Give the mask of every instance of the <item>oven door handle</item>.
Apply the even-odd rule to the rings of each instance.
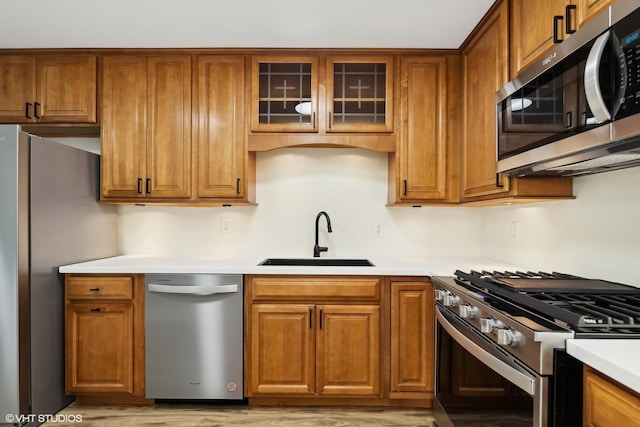
[[[530,395],[534,396],[536,392],[536,378],[528,375],[508,365],[483,349],[459,331],[455,326],[450,323],[436,306],[436,316],[438,321],[451,337],[470,353],[487,366],[506,379],[513,384],[517,386]]]

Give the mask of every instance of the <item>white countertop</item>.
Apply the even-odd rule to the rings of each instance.
[[[257,257],[241,259],[237,258],[226,259],[205,257],[168,257],[125,255],[62,266],[58,269],[62,273],[109,273],[113,274],[124,273],[164,273],[223,274],[316,274],[339,275],[374,275],[397,276],[450,276],[457,270],[486,269],[498,270],[515,269],[513,265],[482,257],[435,256],[431,257],[387,257],[377,256],[367,257],[374,265],[373,267],[283,266],[258,266],[266,257]]]
[[[638,362],[638,355],[640,355],[640,340],[628,339],[572,339],[567,341],[567,352],[575,358],[597,370],[620,383],[640,393],[640,365]]]
[[[227,259],[204,257],[170,257],[125,255],[62,266],[58,270],[63,273],[132,274],[162,273],[225,274],[315,274],[338,275],[428,276],[451,276],[458,269],[465,271],[472,270],[517,270],[522,268],[484,257],[460,256],[388,257],[377,256],[367,257],[375,266],[371,267],[346,267],[270,266],[258,266],[267,257],[231,258]],[[635,361],[640,353],[640,340],[626,340],[604,339],[600,340],[580,339],[572,339],[567,342],[567,350],[570,355],[619,382],[640,393],[640,365]]]

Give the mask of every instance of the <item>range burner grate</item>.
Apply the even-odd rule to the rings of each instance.
[[[578,276],[556,272],[548,273],[539,271],[535,272],[529,271],[525,272],[519,271],[512,272],[508,271],[490,271],[484,270],[480,272],[472,269],[469,274],[482,279],[492,278],[497,279],[515,279],[519,278],[528,279],[563,279],[567,280],[576,279],[585,279]]]
[[[615,283],[585,279],[580,277],[561,273],[529,272],[520,272],[472,271],[468,274],[457,270],[456,275],[460,280],[467,281],[477,287],[505,298],[517,305],[536,312],[549,319],[571,327],[578,333],[585,332],[599,335],[610,334],[616,337],[640,337],[640,289]],[[543,290],[522,290],[505,286],[506,279],[526,279],[539,279],[549,286]],[[597,282],[604,289],[596,288],[588,293],[581,289],[576,292],[560,291],[553,288],[554,283],[565,283],[572,280],[576,280],[587,285]]]

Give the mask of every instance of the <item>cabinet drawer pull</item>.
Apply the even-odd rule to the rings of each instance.
[[[553,42],[556,44],[560,43],[564,40],[559,36],[559,23],[565,18],[561,15],[555,15],[553,19]]]
[[[41,105],[40,103],[36,102],[34,104],[34,115],[36,119],[40,119],[41,117],[41,115],[39,113],[39,108]]]
[[[33,117],[30,114],[30,108],[32,104],[28,102],[26,102],[25,105],[25,117],[29,119]]]
[[[101,308],[93,308],[89,310],[92,312],[101,312]]]
[[[94,292],[99,292],[101,288],[90,288],[89,291]]]

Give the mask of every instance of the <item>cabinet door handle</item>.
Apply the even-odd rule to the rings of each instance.
[[[240,194],[240,185],[241,179],[239,178],[237,178],[236,185],[236,193],[239,194]]]
[[[35,102],[34,105],[34,115],[36,119],[40,119],[41,117],[41,116],[38,111],[39,111],[39,106],[40,108],[41,104],[37,102]]]
[[[92,312],[101,312],[101,308],[93,308],[89,310]]]
[[[312,114],[312,128],[315,129],[316,127],[316,115],[315,110]]]
[[[576,11],[577,7],[576,5],[567,5],[565,8],[565,18],[566,16],[565,23],[565,30],[566,34],[572,34],[576,32],[576,28],[573,28],[571,16],[572,16],[572,11]]]
[[[564,40],[563,39],[559,37],[559,23],[565,18],[561,15],[555,15],[553,19],[553,42],[556,44],[560,43]]]
[[[566,113],[566,126],[567,128],[571,128],[573,124],[572,121],[572,112],[570,111]]]
[[[330,112],[328,112],[328,129],[331,129],[332,127],[332,113]]]
[[[137,192],[140,194],[142,194],[142,178],[138,178],[137,185]]]
[[[323,311],[321,308],[319,311],[319,329],[322,329],[323,325]]]
[[[405,180],[407,179],[403,180],[403,195],[406,196],[407,196],[407,180]]]
[[[146,181],[145,190],[147,194],[151,194],[151,179],[147,178]]]
[[[312,329],[313,325],[312,319],[313,320],[312,310],[310,307],[309,312],[309,329]]]
[[[500,173],[496,173],[496,187],[499,188],[503,188],[504,186],[501,181],[500,177]]]
[[[32,104],[28,102],[26,102],[25,105],[25,117],[29,119],[33,117],[30,114],[30,109]]]

